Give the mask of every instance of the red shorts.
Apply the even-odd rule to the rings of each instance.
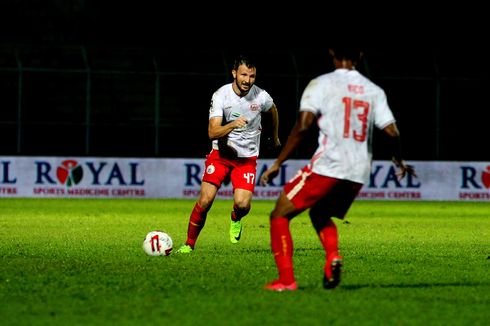
[[[231,180],[234,189],[244,189],[253,192],[256,181],[256,175],[257,157],[229,159],[220,157],[218,150],[212,150],[211,153],[206,156],[205,169],[202,179],[204,181],[213,184],[219,188],[222,183],[228,184]]]
[[[287,197],[297,209],[301,211],[310,208],[314,208],[315,212],[321,213],[327,217],[336,217],[342,220],[363,185],[352,181],[339,179],[321,175],[312,172],[309,164],[297,172],[295,177],[286,183],[284,187],[284,191]]]

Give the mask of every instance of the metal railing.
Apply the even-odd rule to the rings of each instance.
[[[0,92],[4,101],[0,116],[0,127],[3,140],[0,148],[3,154],[20,155],[118,156],[173,157],[200,157],[209,147],[207,136],[207,110],[212,93],[223,84],[231,81],[230,65],[233,53],[221,50],[140,49],[71,47],[41,48],[28,45],[0,46]],[[359,68],[365,74],[385,89],[391,106],[399,120],[407,156],[421,160],[486,160],[486,155],[477,151],[468,135],[484,137],[484,126],[481,122],[477,131],[465,124],[470,108],[460,108],[461,104],[473,94],[475,85],[488,83],[488,74],[472,75],[464,71],[454,74],[444,66],[444,60],[431,53],[428,62],[409,53],[403,53],[404,63],[390,58],[394,52],[384,50],[367,56]],[[258,84],[272,95],[281,113],[281,137],[285,140],[295,119],[301,94],[309,79],[332,69],[325,49],[288,51],[256,51],[258,70]],[[453,128],[457,123],[465,148],[455,148],[451,142]],[[315,147],[316,138],[312,136],[312,144],[297,154],[300,158]],[[455,117],[448,116],[448,112],[459,112]],[[416,68],[422,61],[425,67]]]

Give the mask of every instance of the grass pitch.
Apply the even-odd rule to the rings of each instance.
[[[193,254],[164,257],[148,257],[141,248],[143,238],[149,230],[160,229],[172,235],[175,250],[185,240],[188,218],[195,202],[186,200],[0,199],[0,325],[372,325],[488,325],[490,317],[490,203],[434,202],[355,202],[344,222],[335,219],[339,229],[341,253],[345,264],[341,286],[333,290],[324,290],[321,285],[324,254],[306,213],[299,216],[290,224],[295,248],[294,264],[299,290],[295,292],[278,293],[262,290],[262,286],[277,275],[270,248],[268,215],[274,204],[269,201],[253,201],[251,213],[245,218],[242,240],[236,245],[229,243],[228,232],[231,201],[216,200]]]

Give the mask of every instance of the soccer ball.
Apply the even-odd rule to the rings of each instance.
[[[145,238],[143,242],[143,249],[147,255],[154,256],[168,256],[171,252],[173,248],[173,242],[170,236],[166,233],[162,231],[156,230],[148,233]]]

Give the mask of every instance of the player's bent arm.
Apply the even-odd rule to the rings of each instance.
[[[386,126],[383,130],[385,134],[389,137],[389,142],[390,150],[392,154],[393,161],[396,163],[401,161],[402,159],[401,149],[400,134],[398,129],[396,123],[393,122]]]
[[[406,174],[410,174],[416,176],[416,174],[412,166],[406,164],[403,159],[402,152],[402,148],[400,138],[400,133],[397,127],[396,123],[393,122],[387,126],[383,129],[384,133],[390,138],[390,144],[392,155],[392,162],[401,170],[398,174],[400,178],[403,178]]]
[[[300,145],[302,141],[309,131],[311,126],[316,118],[313,112],[301,111],[298,119],[289,136],[285,145],[282,149],[278,157],[270,167],[261,175],[260,182],[263,186],[267,184],[278,175],[281,165],[285,161],[289,158],[296,148]]]
[[[274,144],[276,147],[280,147],[281,145],[279,137],[279,117],[277,108],[274,103],[268,112],[270,112],[272,116],[272,132]]]
[[[245,118],[241,117],[222,126],[223,117],[214,117],[209,119],[208,130],[208,137],[212,140],[220,138],[229,134],[232,130],[236,128],[240,128],[246,125],[247,121]]]

